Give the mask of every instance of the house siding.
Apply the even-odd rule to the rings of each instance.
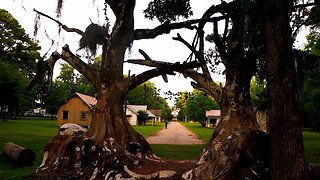
[[[136,114],[128,108],[126,110],[127,119],[131,125],[138,125],[138,119],[137,114]]]
[[[92,118],[92,112],[88,105],[83,102],[78,96],[75,96],[70,99],[58,109],[57,118],[57,125],[60,126],[66,123],[73,123],[77,124],[81,126],[90,126]],[[68,119],[63,119],[63,111],[68,111]],[[86,112],[86,116],[85,119],[81,119],[81,112]]]

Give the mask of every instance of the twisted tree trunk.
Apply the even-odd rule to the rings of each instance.
[[[260,130],[256,120],[255,114],[250,101],[250,96],[249,92],[239,84],[235,84],[235,82],[225,86],[220,104],[221,110],[221,119],[214,132],[211,139],[200,158],[198,162],[198,167],[184,174],[184,177],[188,179],[232,179],[243,178],[256,179],[267,176],[267,170],[268,164],[267,160],[268,156],[267,151],[267,135]]]
[[[149,144],[143,137],[132,128],[125,116],[123,104],[124,96],[123,86],[116,83],[99,92],[99,98],[94,111],[91,129],[85,134],[62,135],[58,133],[56,137],[46,146],[42,165],[38,169],[37,175],[41,177],[52,173],[61,178],[70,176],[73,177],[79,177],[87,179],[102,178],[110,176],[114,177],[116,174],[124,172],[124,167],[139,164],[140,159],[147,156],[152,157],[153,155]]]

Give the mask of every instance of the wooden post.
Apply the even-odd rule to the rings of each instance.
[[[32,164],[34,161],[36,156],[35,152],[30,149],[17,145],[13,143],[6,143],[3,148],[3,155],[16,162],[17,164],[22,165],[32,165]]]

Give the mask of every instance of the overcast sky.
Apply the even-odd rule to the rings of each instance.
[[[185,46],[178,42],[171,39],[179,32],[187,41],[191,42],[195,33],[188,30],[176,30],[168,35],[163,35],[151,40],[146,40],[134,41],[131,53],[127,53],[127,58],[143,58],[138,52],[138,49],[143,49],[152,59],[171,62],[184,61],[189,56],[190,52]],[[83,30],[92,22],[100,24],[104,22],[104,17],[102,8],[103,0],[96,0],[94,5],[92,4],[92,0],[65,0],[63,8],[61,21],[68,26],[77,28]],[[5,9],[11,13],[15,17],[30,36],[33,37],[35,13],[33,10],[34,8],[53,17],[57,16],[55,12],[57,0],[0,0],[0,8]],[[58,37],[57,28],[56,24],[52,21],[41,16],[41,27],[37,37],[36,37],[39,43],[42,48],[41,53],[43,54],[49,49],[50,41],[45,35],[44,31],[46,31],[49,37],[52,39],[58,40],[52,51],[54,50],[61,51],[61,47],[66,44],[69,44],[71,50],[76,53],[80,36],[74,33],[67,33],[62,30],[60,37]],[[169,76],[169,82],[165,84],[161,77],[153,78],[151,81],[155,83],[156,87],[161,90],[161,96],[164,92],[169,90],[173,92],[186,91],[192,91],[192,87],[190,85],[190,79],[186,79],[181,75],[177,74],[176,76]],[[135,12],[135,28],[155,28],[160,22],[144,19],[142,11],[147,7],[149,0],[137,0]],[[191,4],[194,14],[193,18],[200,18],[203,12],[216,1],[210,0],[191,0]],[[124,70],[125,75],[130,70],[132,74],[137,74],[146,70],[146,66],[139,66],[125,63]],[[223,75],[215,75],[214,78],[218,81],[223,81]],[[304,38],[304,33],[299,38],[299,44],[305,42]],[[59,66],[56,65],[54,77],[59,74]],[[109,19],[113,22],[114,18],[110,14]],[[172,99],[168,104],[173,105]]]

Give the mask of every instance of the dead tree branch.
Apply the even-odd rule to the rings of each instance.
[[[152,39],[158,36],[163,34],[167,34],[171,32],[172,30],[186,28],[192,30],[197,28],[194,24],[200,23],[201,19],[195,19],[193,20],[188,20],[183,22],[173,23],[165,23],[158,26],[153,29],[136,29],[134,32],[134,40],[148,39]],[[226,18],[224,16],[221,16],[217,17],[213,17],[205,20],[208,22],[217,22]]]
[[[161,75],[166,83],[167,81],[167,75],[175,75],[174,71],[178,72],[182,72],[187,69],[192,69],[200,66],[200,63],[196,62],[182,63],[182,64],[178,62],[176,63],[165,62],[161,61],[151,60],[149,56],[142,50],[138,51],[146,58],[144,59],[130,59],[126,61],[126,62],[134,64],[143,65],[151,67],[155,67],[155,69],[152,69],[144,72],[136,76],[134,75],[130,77],[129,84],[129,90],[133,89],[134,88],[140,84],[152,78]]]
[[[74,32],[82,36],[83,36],[84,32],[76,28],[70,28],[64,24],[57,20],[53,18],[48,15],[41,12],[35,9],[34,10],[35,12],[55,22],[65,30],[65,31],[70,32]]]
[[[87,78],[89,82],[95,85],[99,78],[98,79],[98,74],[94,69],[84,62],[77,56],[73,54],[70,50],[68,45],[65,45],[62,50],[62,52],[60,56],[60,58],[64,60],[68,63],[73,67],[86,78]]]
[[[189,44],[186,40],[181,37],[179,33],[176,35],[178,36],[173,38],[173,39],[183,43],[183,44],[189,48],[191,52],[195,55],[195,58],[198,59],[201,64],[201,67],[203,71],[203,73],[208,79],[212,79],[211,78],[207,65],[205,61],[204,54],[203,36],[202,34],[202,39],[200,44],[201,44],[199,48],[201,50],[197,51],[196,49],[197,48]]]
[[[186,70],[183,72],[185,76],[189,77],[198,83],[192,82],[191,85],[196,89],[198,89],[203,91],[209,94],[219,103],[222,101],[223,87],[220,86],[213,81],[208,79],[206,76],[195,71],[196,70],[188,69],[190,70]]]
[[[85,63],[78,57],[71,52],[68,46],[69,45],[65,45],[62,50],[62,52],[60,55],[57,51],[53,52],[51,56],[46,61],[42,61],[38,62],[38,64],[37,71],[35,76],[28,86],[27,89],[31,89],[33,87],[38,83],[45,83],[49,86],[47,91],[50,92],[53,78],[53,73],[54,67],[58,59],[62,59],[68,63],[88,79],[88,81],[94,85],[95,87],[98,83],[96,82],[99,81],[98,74],[95,70]]]

